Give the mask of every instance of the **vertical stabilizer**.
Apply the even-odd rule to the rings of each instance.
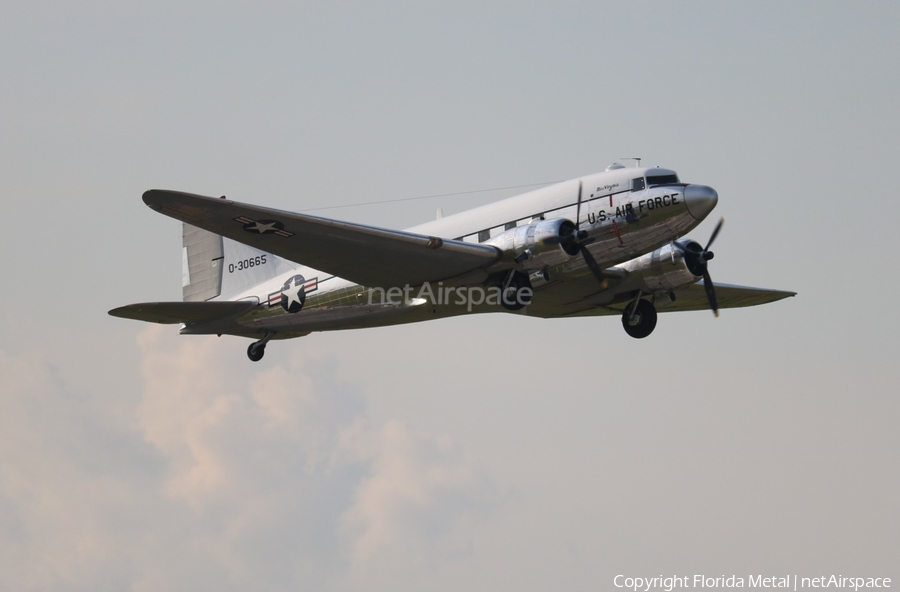
[[[221,295],[224,262],[223,240],[221,236],[185,223],[183,227],[183,248],[182,252],[183,274],[183,301],[206,301]]]
[[[253,287],[258,286],[279,275],[288,273],[297,266],[272,254],[238,242],[224,238],[224,258],[220,266],[222,271],[221,298],[230,299],[239,297]]]

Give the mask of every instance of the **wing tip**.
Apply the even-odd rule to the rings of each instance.
[[[151,189],[146,191],[142,194],[142,200],[146,205],[151,206],[158,202],[159,194],[164,192],[166,190],[155,189]]]
[[[234,203],[224,197],[217,198],[179,191],[160,189],[148,189],[142,195],[142,199],[145,204],[152,208],[156,209],[176,202],[188,200],[203,200],[218,203]]]
[[[142,201],[149,207],[155,211],[162,213],[168,200],[165,199],[166,194],[171,194],[172,192],[164,190],[154,189],[145,191],[142,195]]]

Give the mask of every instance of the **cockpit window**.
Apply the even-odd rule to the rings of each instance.
[[[640,177],[632,180],[632,191],[636,191],[643,190],[645,187],[644,177]]]
[[[652,186],[678,184],[679,182],[677,175],[673,174],[666,174],[668,175],[647,176],[647,185]]]

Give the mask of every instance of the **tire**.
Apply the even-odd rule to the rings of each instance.
[[[638,303],[633,317],[629,315],[630,307],[622,314],[622,321],[623,327],[628,335],[634,338],[641,339],[650,335],[653,331],[657,323],[657,312],[653,304],[646,300],[640,299]]]
[[[255,342],[249,346],[247,352],[248,357],[251,361],[256,362],[260,361],[263,357],[265,352],[265,345],[257,345]]]
[[[501,293],[501,304],[506,310],[513,311],[517,311],[530,304],[532,287],[528,278],[524,273],[519,272],[515,272],[509,286]],[[522,289],[527,289],[526,293],[522,293]]]

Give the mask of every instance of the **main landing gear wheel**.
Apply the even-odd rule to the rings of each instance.
[[[640,299],[633,311],[631,305],[626,309],[622,317],[622,324],[627,334],[632,337],[638,339],[646,337],[650,335],[654,329],[657,323],[657,312],[654,305],[650,302],[646,300]]]
[[[260,361],[263,357],[265,352],[265,345],[257,345],[257,342],[255,342],[248,347],[247,352],[248,357],[251,361],[256,362]]]
[[[256,362],[260,361],[264,357],[266,343],[274,336],[274,332],[267,331],[262,339],[254,342],[248,347],[247,352],[248,357],[251,361]]]
[[[501,305],[506,309],[510,311],[517,311],[530,304],[532,295],[532,287],[527,275],[516,270],[509,279],[501,287]]]

